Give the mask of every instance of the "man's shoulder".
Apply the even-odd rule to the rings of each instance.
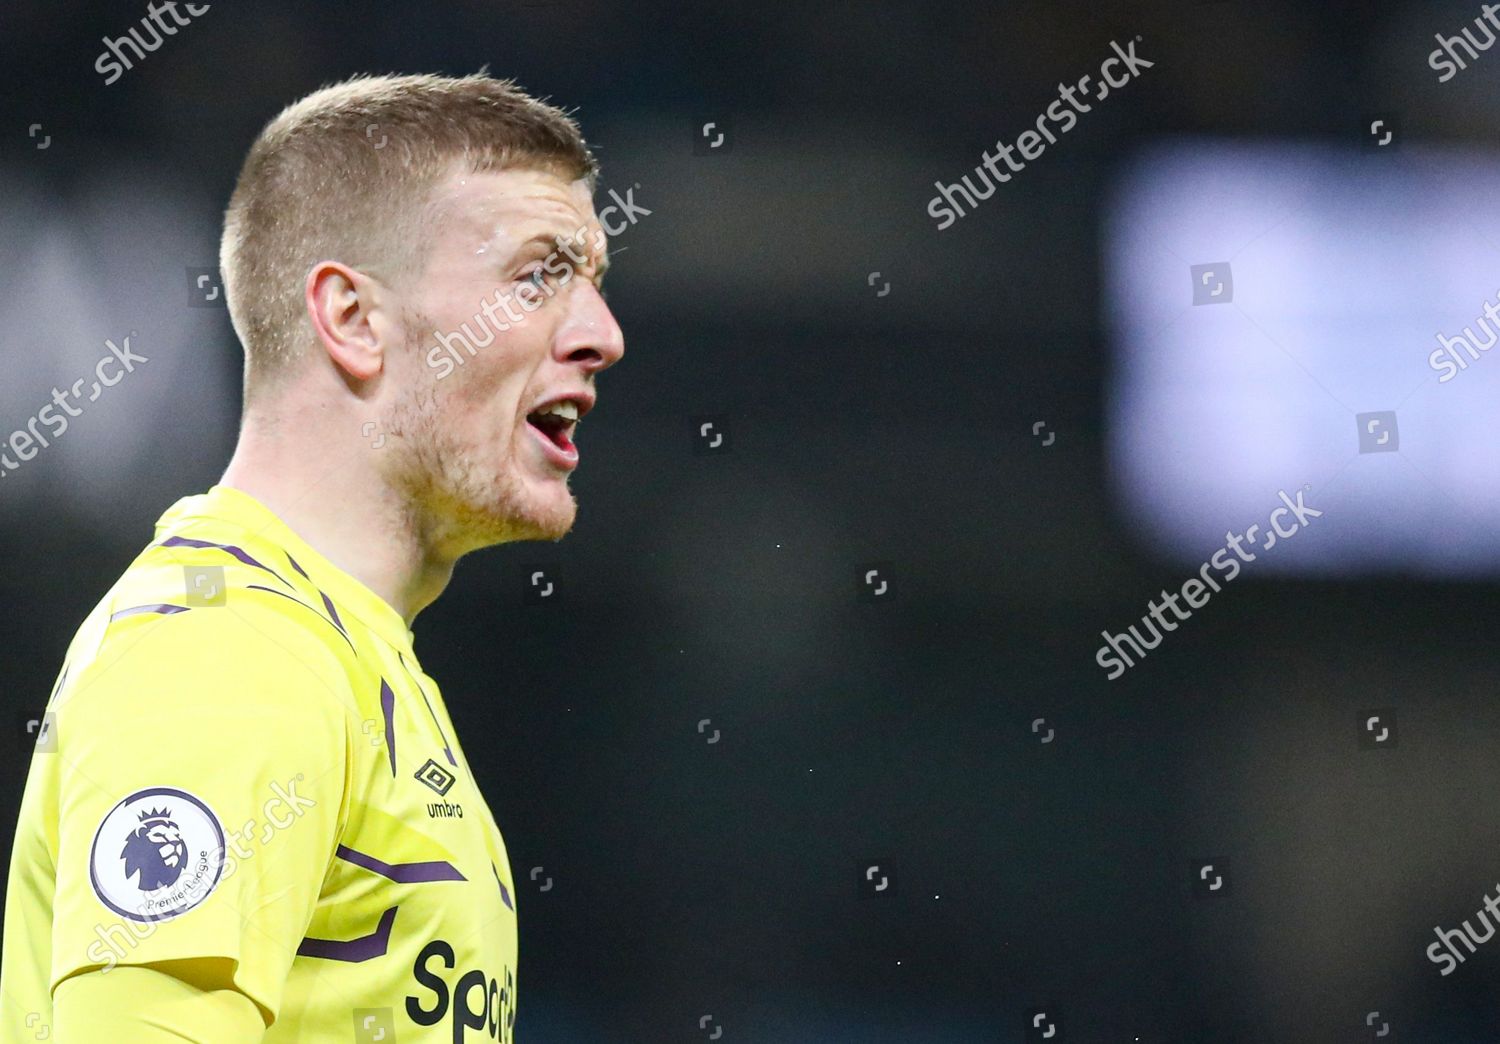
[[[344,621],[287,550],[256,533],[209,518],[193,518],[161,530],[124,573],[106,598],[109,620],[116,621],[134,616],[172,616],[198,610],[231,610],[226,614],[217,614],[220,623],[233,625],[235,618],[252,618],[308,632],[337,654],[355,652]]]
[[[199,519],[164,530],[133,561],[82,624],[68,650],[65,669],[73,678],[91,677],[91,688],[139,687],[152,679],[165,686],[191,681],[220,690],[253,689],[259,698],[297,703],[306,693],[326,692],[344,704],[361,673],[353,641],[343,624],[296,569],[286,552],[252,534]],[[116,684],[102,684],[112,674]]]

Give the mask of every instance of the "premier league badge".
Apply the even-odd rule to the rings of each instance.
[[[178,789],[159,787],[136,792],[116,805],[105,817],[96,832],[90,856],[90,879],[97,897],[115,913],[139,922],[163,921],[186,913],[207,898],[219,882],[224,860],[225,838],[217,817],[199,798]]]

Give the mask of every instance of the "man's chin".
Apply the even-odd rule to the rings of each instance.
[[[576,500],[566,487],[558,483],[558,488],[547,490],[527,490],[521,504],[512,501],[501,506],[487,517],[487,544],[494,544],[525,541],[556,541],[568,534],[573,527],[577,512]]]
[[[532,516],[531,521],[534,526],[535,535],[524,539],[556,541],[567,535],[573,527],[576,516],[576,503],[570,499],[567,507],[550,512],[542,513]]]

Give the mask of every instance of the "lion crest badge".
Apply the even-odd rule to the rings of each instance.
[[[218,818],[200,798],[176,788],[157,787],[139,791],[122,800],[105,816],[95,835],[90,856],[90,879],[97,897],[114,912],[135,921],[156,922],[179,916],[204,902],[217,886],[224,866],[225,838]]]

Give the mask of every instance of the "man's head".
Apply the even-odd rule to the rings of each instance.
[[[504,82],[481,75],[458,78],[429,76],[363,77],[313,93],[271,120],[250,150],[226,214],[220,260],[231,317],[246,351],[245,417],[289,440],[333,422],[355,428],[372,421],[386,439],[377,468],[434,551],[448,556],[510,539],[557,539],[570,529],[577,508],[566,482],[577,457],[559,420],[542,420],[535,411],[565,396],[591,404],[593,376],[623,355],[623,338],[597,287],[607,261],[592,198],[597,166],[571,118]]]

